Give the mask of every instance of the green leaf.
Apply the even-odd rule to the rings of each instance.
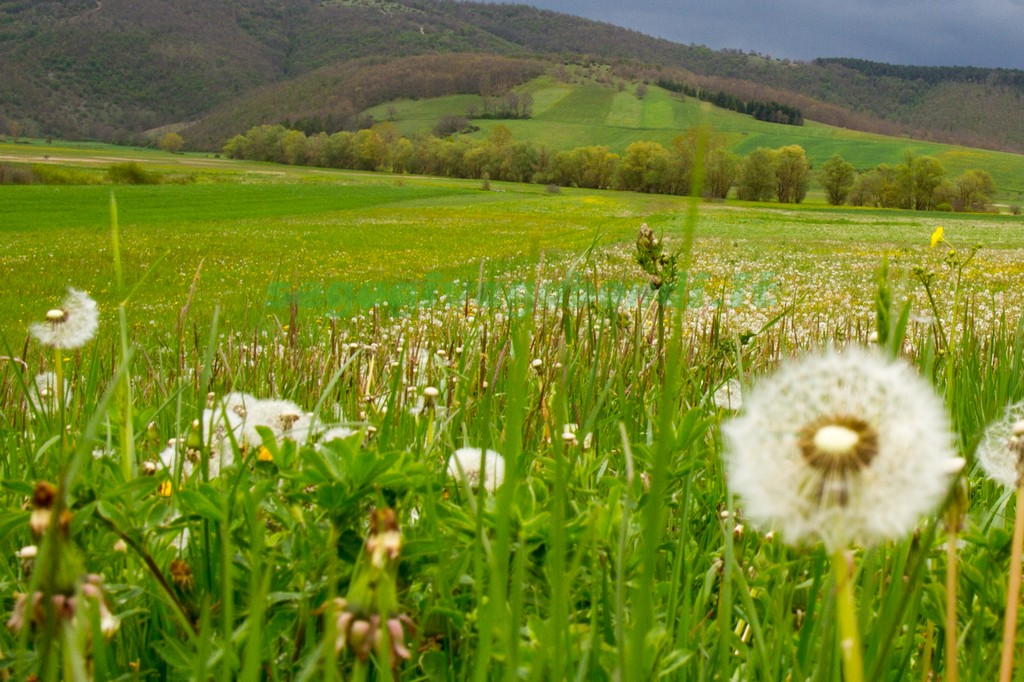
[[[3,487],[16,493],[30,498],[34,492],[34,485],[23,481],[16,481],[6,480],[1,483]]]
[[[175,670],[191,672],[194,662],[195,656],[195,652],[188,649],[184,646],[181,640],[175,639],[163,639],[159,646],[152,647],[160,657],[170,666]]]
[[[96,505],[96,512],[103,518],[121,530],[125,530],[132,525],[122,509],[116,505],[104,500],[99,500]]]
[[[24,511],[7,512],[0,516],[0,541],[5,540],[9,534],[21,528],[27,528],[30,515],[30,512]]]
[[[225,519],[225,515],[220,507],[206,495],[199,491],[185,490],[181,490],[178,494],[182,512],[195,514],[206,519],[219,522]]]

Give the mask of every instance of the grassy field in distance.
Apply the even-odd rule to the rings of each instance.
[[[0,254],[0,265],[14,283],[0,294],[0,327],[15,344],[33,315],[68,284],[86,288],[111,310],[110,195],[116,197],[127,278],[134,281],[153,268],[133,298],[148,322],[176,315],[202,262],[193,310],[209,316],[215,303],[241,323],[264,317],[269,290],[320,291],[354,282],[422,282],[429,276],[464,282],[477,279],[484,260],[486,277],[525,277],[520,268],[544,255],[548,262],[564,262],[584,252],[597,238],[616,279],[643,281],[629,265],[628,250],[642,221],[672,238],[688,208],[687,198],[566,188],[553,195],[540,186],[493,183],[492,191],[481,191],[480,182],[302,168],[108,147],[51,146],[47,149],[51,161],[96,168],[113,159],[130,158],[162,171],[190,175],[193,183],[146,186],[56,186],[0,187],[0,231],[9,247]],[[737,272],[793,270],[784,286],[802,291],[813,268],[855,260],[867,278],[884,253],[924,253],[931,231],[940,223],[959,245],[983,244],[982,258],[1020,246],[1019,219],[1011,216],[978,216],[826,207],[812,203],[787,207],[730,203],[701,205],[696,254],[724,284]],[[999,290],[1021,269],[1000,255],[1000,267],[981,278]],[[330,310],[322,296],[302,296],[303,311],[319,315]],[[0,156],[38,152],[37,145],[0,145]]]

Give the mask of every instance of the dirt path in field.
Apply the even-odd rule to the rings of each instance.
[[[46,155],[42,156],[0,155],[0,161],[43,163],[65,163],[72,162],[93,163],[98,164],[116,162],[129,162],[134,159],[119,157],[70,157]]]
[[[154,163],[154,160],[114,156],[91,157],[87,156],[39,155],[0,155],[0,162],[8,161],[26,163],[59,163],[106,164],[123,162]],[[178,163],[183,168],[199,166],[204,167],[221,167],[225,166],[225,161],[209,159],[188,159],[187,163]],[[177,159],[168,159],[167,163],[174,163]]]

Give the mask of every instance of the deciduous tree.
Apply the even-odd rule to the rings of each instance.
[[[854,166],[837,154],[828,159],[823,165],[819,177],[819,181],[824,189],[828,203],[835,206],[844,204],[853,186],[856,174]]]
[[[739,160],[737,156],[723,147],[714,147],[709,149],[705,156],[704,167],[704,178],[703,197],[713,199],[724,199],[735,182],[739,167]]]
[[[668,151],[659,143],[646,141],[637,141],[628,146],[620,164],[617,175],[616,186],[622,189],[646,192],[657,192],[661,191],[669,161]]]
[[[308,143],[306,135],[300,131],[296,130],[290,130],[282,136],[280,144],[281,148],[281,154],[283,162],[292,165],[303,165],[307,163],[308,155]]]
[[[181,135],[175,132],[167,132],[159,138],[158,145],[161,150],[171,153],[177,153],[183,148],[185,141]]]
[[[741,162],[738,181],[738,197],[743,200],[756,201],[768,201],[776,194],[777,184],[775,166],[775,151],[761,146],[752,152]]]
[[[857,174],[847,198],[850,204],[854,206],[872,206],[876,207],[881,205],[882,177],[876,168]]]
[[[935,192],[945,175],[945,169],[936,158],[928,156],[918,156],[911,151],[906,151],[904,162],[896,166],[895,170],[899,197],[896,203],[897,207],[921,210],[930,210],[934,208],[936,203]]]
[[[995,183],[990,173],[980,169],[971,169],[954,179],[955,192],[953,206],[955,211],[984,211],[988,209],[990,198],[995,190]]]
[[[798,145],[789,145],[776,150],[775,157],[776,192],[778,199],[781,203],[800,203],[806,196],[809,183],[811,164],[803,148]]]

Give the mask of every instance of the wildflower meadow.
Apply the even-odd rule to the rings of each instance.
[[[1024,644],[1017,627],[1024,525],[1024,359],[1019,218],[803,206],[796,208],[518,185],[295,169],[220,161],[188,183],[137,187],[2,187],[5,289],[0,296],[0,679],[95,680],[1014,680],[1024,675]]]

